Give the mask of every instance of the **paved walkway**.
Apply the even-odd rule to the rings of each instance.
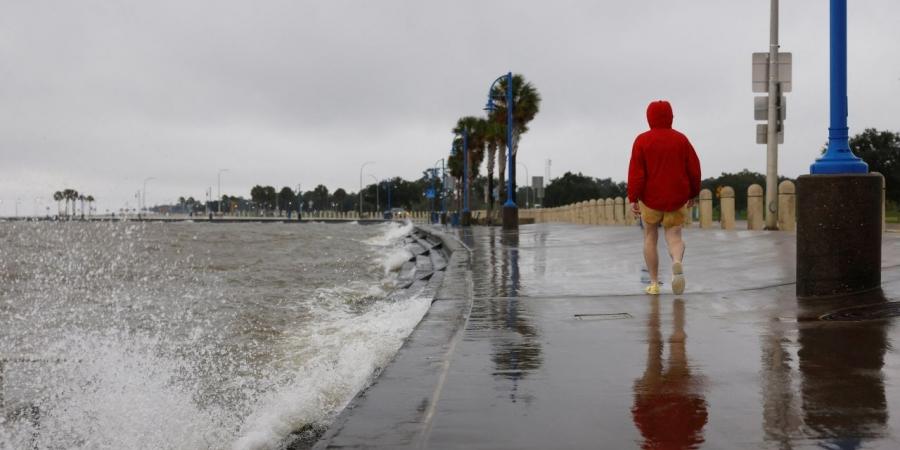
[[[822,321],[820,315],[854,305],[874,304],[877,311],[897,311],[890,299],[900,295],[900,234],[884,235],[884,292],[847,299],[799,303],[794,298],[794,235],[776,232],[686,230],[686,293],[653,297],[641,294],[641,242],[638,228],[537,224],[507,234],[497,228],[478,227],[454,232],[469,250],[456,251],[432,309],[376,383],[345,412],[319,443],[320,448],[365,447],[396,448],[631,448],[798,449],[803,448],[900,449],[900,356],[893,346],[900,333],[894,321]],[[661,273],[669,273],[663,251]]]

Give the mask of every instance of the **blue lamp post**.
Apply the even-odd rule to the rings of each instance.
[[[855,155],[849,147],[847,120],[847,0],[830,0],[830,114],[829,141],[825,154],[809,167],[811,174],[798,176],[796,188],[796,248],[797,256],[796,291],[798,298],[846,295],[878,289],[881,283],[881,252],[883,225],[882,209],[883,177],[876,173],[868,173],[868,165]]]
[[[847,89],[847,0],[830,0],[830,120],[828,144],[825,154],[810,166],[810,174],[843,174],[868,173],[868,165],[853,153],[849,146],[849,131],[847,123],[848,112]]]
[[[446,163],[444,158],[442,158],[435,162],[434,169],[436,173],[437,167],[437,162],[440,161],[441,165],[441,172],[442,176],[441,181],[442,185],[441,194],[441,219],[442,223],[446,222],[446,199],[447,195],[446,188]]]
[[[391,200],[391,179],[389,179],[384,182],[386,182],[387,190],[387,212],[390,213],[392,209]]]
[[[469,226],[471,223],[471,212],[469,208],[469,193],[468,160],[468,129],[464,128],[462,131],[462,139],[463,153],[462,157],[463,161],[463,196],[462,203],[463,201],[462,213],[460,216],[460,222],[462,226]]]
[[[507,73],[507,74],[497,78],[490,86],[488,94],[488,100],[485,110],[490,112],[495,111],[496,107],[494,103],[493,90],[495,85],[502,79],[506,78],[506,92],[505,96],[507,116],[507,140],[506,138],[507,152],[508,177],[507,184],[507,199],[503,206],[503,229],[514,229],[518,227],[518,209],[513,199],[514,189],[513,155],[512,154],[513,144],[512,140],[513,122],[513,96],[512,89],[513,81],[512,72]]]
[[[469,207],[469,197],[468,154],[468,129],[463,129],[463,172],[464,182],[463,186],[464,190],[463,199],[463,203],[462,226],[469,226],[471,214]]]

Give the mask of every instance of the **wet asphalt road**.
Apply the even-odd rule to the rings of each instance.
[[[819,316],[837,311],[835,318],[855,318],[897,312],[900,298],[900,234],[886,233],[883,246],[883,291],[848,298],[797,302],[794,293],[794,235],[787,233],[686,229],[686,292],[680,296],[669,294],[653,297],[642,294],[640,233],[637,228],[536,224],[511,232],[482,227],[451,231],[465,247],[456,252],[431,310],[381,377],[334,424],[318,447],[441,448],[595,448],[900,449],[900,357],[893,343],[900,335],[895,319],[856,321],[820,321]],[[661,241],[661,274],[670,271]],[[844,307],[872,305],[868,311],[847,311]]]

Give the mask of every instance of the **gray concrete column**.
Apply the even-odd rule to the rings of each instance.
[[[795,186],[793,182],[786,180],[780,183],[778,187],[778,229],[785,231],[794,231],[796,228],[796,209]]]
[[[702,189],[699,195],[700,221],[700,228],[712,228],[712,192],[708,189]]]
[[[814,297],[850,294],[879,288],[881,283],[881,196],[883,177],[878,174],[849,174],[845,175],[806,175],[798,177],[797,188],[797,280],[796,291],[798,297]]]
[[[735,194],[733,188],[726,186],[721,189],[720,196],[720,220],[721,228],[727,230],[732,230],[735,226]]]
[[[753,184],[747,188],[747,228],[750,230],[762,230],[764,226],[764,209],[763,190],[761,186],[757,184]]]
[[[606,225],[615,225],[615,202],[613,198],[608,198],[604,200],[605,222]]]
[[[614,200],[614,209],[615,207],[614,216],[616,225],[624,225],[624,199],[621,197],[616,197]]]

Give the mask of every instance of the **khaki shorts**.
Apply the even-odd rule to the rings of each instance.
[[[648,207],[641,202],[639,202],[642,220],[643,220],[645,224],[654,225],[658,224],[662,221],[662,226],[666,229],[677,226],[683,225],[689,212],[686,204],[679,209],[674,211],[659,211]]]

